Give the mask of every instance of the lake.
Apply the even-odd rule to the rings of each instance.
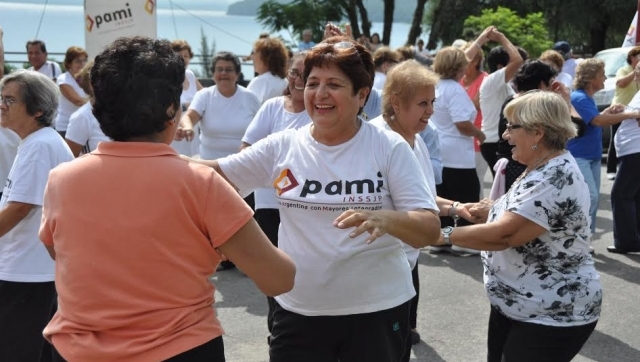
[[[38,25],[43,12],[44,5],[26,4],[0,1],[0,25],[4,30],[4,40],[5,52],[25,52],[25,45],[28,40],[36,38],[46,41],[48,53],[64,53],[69,46],[76,45],[84,47],[84,14],[82,5],[47,5],[39,32],[37,33]],[[253,42],[261,32],[267,31],[253,16],[230,16],[220,11],[209,11],[201,10],[185,11],[177,7],[172,9],[159,7],[158,12],[158,37],[170,39],[184,39],[189,43],[196,54],[201,53],[201,28],[211,44],[215,40],[216,50],[231,51],[239,55],[246,55],[250,53]],[[401,23],[394,23],[392,28],[391,47],[401,47],[406,40],[411,24]],[[7,62],[14,61],[26,61],[26,55],[15,55],[7,54],[5,58]],[[254,73],[251,65],[242,65],[245,78],[250,79]],[[373,23],[370,31],[382,33],[383,23]],[[285,31],[278,32],[285,40],[291,41],[291,35]],[[191,68],[198,73],[202,70],[202,66],[193,64]],[[53,56],[60,62],[64,56]],[[194,63],[200,60],[194,58]]]

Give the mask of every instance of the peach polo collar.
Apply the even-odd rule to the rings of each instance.
[[[164,143],[144,142],[112,142],[100,142],[97,147],[91,154],[125,157],[154,157],[171,155],[178,156],[177,152],[170,146]]]

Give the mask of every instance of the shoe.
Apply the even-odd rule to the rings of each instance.
[[[449,253],[451,252],[452,246],[450,245],[442,245],[438,246],[429,246],[427,250],[429,254]]]
[[[420,336],[418,332],[414,330],[412,330],[410,331],[411,337],[411,344],[414,345],[418,344],[420,341]]]
[[[606,177],[608,181],[609,180],[615,180],[616,176],[616,173],[607,173]]]
[[[591,246],[589,246],[589,252],[591,255],[595,255],[595,249]]]
[[[617,248],[614,246],[609,246],[606,248],[608,252],[619,254],[636,253],[640,253],[640,249],[623,249]]]
[[[216,271],[222,271],[231,269],[236,268],[235,264],[233,262],[226,260],[225,261],[221,261],[217,268],[216,267]]]
[[[466,248],[457,246],[452,244],[451,251],[457,254],[477,255],[480,255],[480,251],[473,249]]]

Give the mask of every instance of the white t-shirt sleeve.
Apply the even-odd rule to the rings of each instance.
[[[242,141],[251,145],[273,133],[275,118],[273,112],[273,108],[280,99],[276,98],[272,98],[266,102],[261,106],[249,125],[242,139]]]
[[[290,132],[281,132],[269,136],[259,141],[248,148],[238,153],[230,155],[218,160],[221,169],[229,181],[237,187],[242,195],[255,189],[263,187],[273,187],[270,184],[271,176],[274,168],[275,152],[281,148],[283,135]]]
[[[85,110],[83,106],[75,112],[70,116],[69,123],[65,136],[65,138],[75,143],[80,145],[84,145],[88,142],[91,137],[91,133],[92,133],[90,121],[85,115]]]
[[[438,210],[434,196],[430,190],[428,184],[419,164],[411,149],[406,142],[395,145],[391,151],[388,161],[389,162],[387,175],[391,196],[396,210],[401,211],[407,211],[421,209]]]
[[[42,160],[36,159],[32,153],[28,155],[21,155],[19,160],[14,166],[11,173],[11,190],[7,202],[19,202],[38,206],[42,206],[43,202],[45,188],[51,166]]]
[[[204,118],[204,114],[206,110],[207,102],[207,98],[212,96],[213,88],[216,86],[209,88],[204,88],[196,93],[193,98],[188,108],[197,112],[200,116]]]
[[[441,100],[448,103],[449,105],[447,109],[453,123],[466,122],[466,121],[473,122],[477,112],[473,103],[466,92],[463,87],[451,87],[447,99]],[[441,101],[439,98],[437,101]]]

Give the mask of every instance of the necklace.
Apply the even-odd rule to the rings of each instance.
[[[512,184],[507,192],[507,194],[523,179],[532,171],[534,170],[538,167],[543,164],[543,161],[547,160],[551,156],[559,152],[560,151],[554,150],[552,151],[551,151],[543,157],[538,160],[534,165],[534,166],[529,169],[525,169],[525,170]]]

